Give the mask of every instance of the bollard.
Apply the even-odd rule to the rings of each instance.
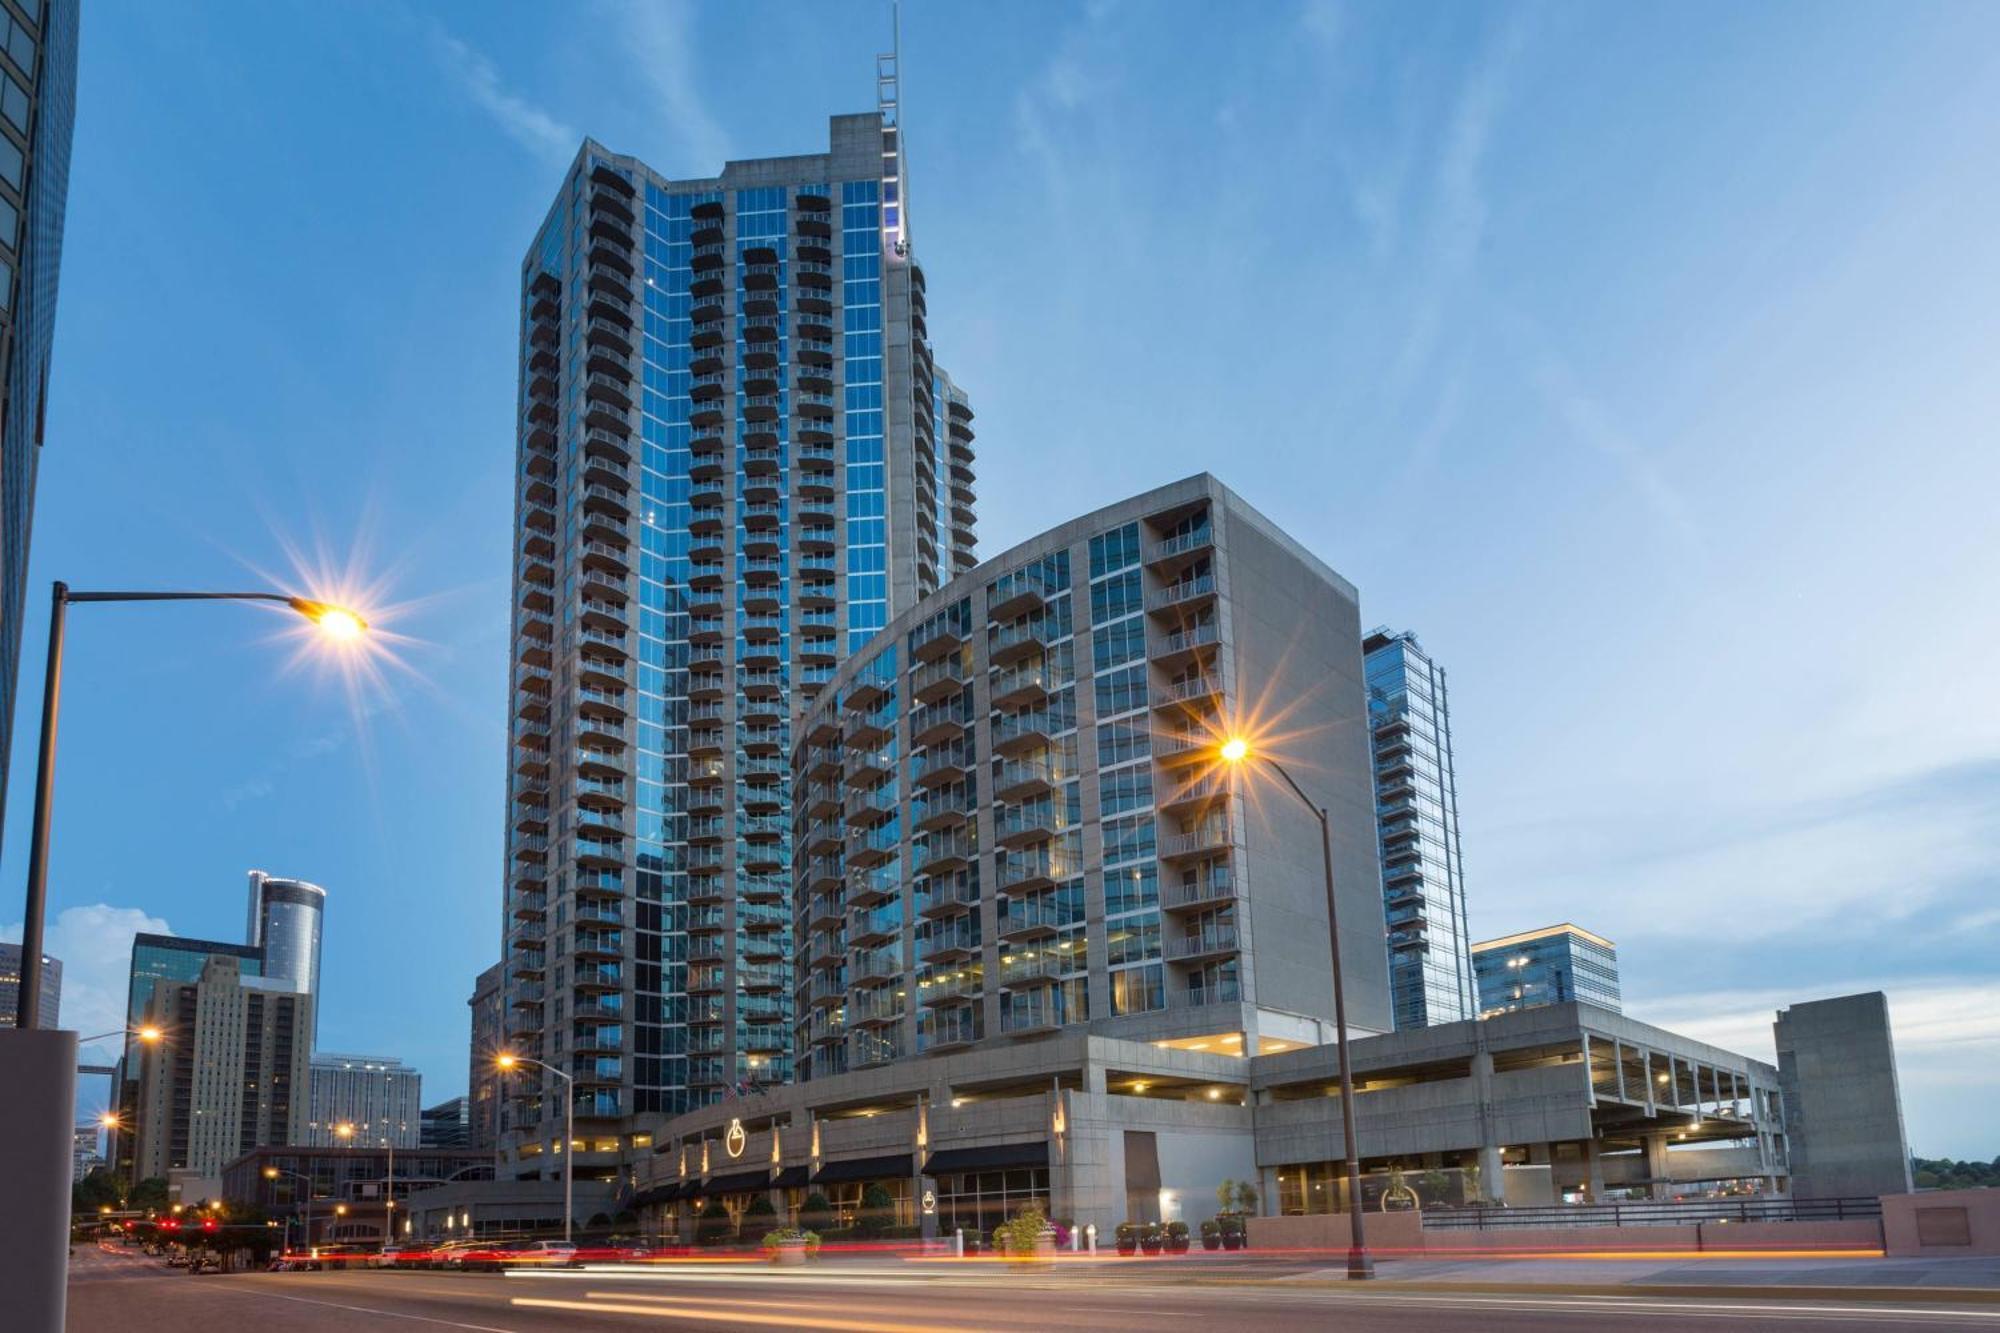
[[[962,1228],[955,1228],[953,1240],[955,1258],[964,1258],[964,1234]]]

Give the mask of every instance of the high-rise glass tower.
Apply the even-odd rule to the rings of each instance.
[[[247,943],[264,951],[262,976],[274,983],[287,985],[297,993],[317,996],[326,890],[302,880],[275,877],[254,869],[249,874],[249,896],[246,929]]]
[[[0,808],[4,808],[21,635],[26,607],[26,582],[35,481],[43,436],[75,107],[79,0],[0,0]]]
[[[1383,877],[1394,1022],[1400,1030],[1476,1017],[1474,977],[1470,957],[1446,674],[1425,653],[1413,632],[1369,631],[1363,645],[1373,745],[1378,837]]]
[[[843,659],[900,611],[974,563],[972,415],[966,398],[934,364],[926,323],[925,282],[910,245],[892,63],[877,112],[832,118],[827,152],[729,163],[718,177],[677,181],[586,140],[523,262],[505,943],[508,1046],[570,1074],[573,1086],[540,1072],[511,1074],[499,1145],[512,1175],[555,1174],[565,1089],[574,1096],[582,1175],[608,1177],[649,1118],[792,1076],[790,744],[794,719]]]

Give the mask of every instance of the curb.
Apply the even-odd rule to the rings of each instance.
[[[1632,1284],[1453,1282],[1374,1280],[1358,1283],[1341,1280],[1271,1278],[1263,1279],[1192,1278],[1189,1284],[1205,1286],[1246,1286],[1436,1294],[1501,1295],[1630,1296],[1783,1301],[1845,1301],[1865,1303],[1972,1304],[2000,1304],[2000,1288],[1979,1287],[1799,1286],[1762,1286],[1750,1284]]]

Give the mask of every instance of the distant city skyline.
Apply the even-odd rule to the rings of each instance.
[[[1988,7],[1755,6],[1692,24],[1656,10],[1250,8],[1231,15],[1165,2],[1053,12],[1037,26],[979,7],[913,7],[904,16],[904,103],[925,268],[953,276],[929,329],[979,407],[981,556],[1143,487],[1207,468],[1360,587],[1364,622],[1414,626],[1450,672],[1470,922],[1479,937],[1576,916],[1618,943],[1627,1014],[1769,1060],[1769,1013],[1798,1001],[1880,988],[1888,993],[1912,1148],[1928,1156],[1991,1157],[2000,1000],[1990,961],[2000,940],[2000,705],[1987,679],[2000,628],[1985,611],[2000,559],[1987,535],[2000,455],[1974,446],[2000,415],[2000,388],[1979,364],[1999,305],[2000,135],[1988,65],[2000,20]],[[398,1051],[452,1095],[467,1052],[467,988],[494,958],[506,680],[519,253],[585,133],[683,177],[753,153],[816,150],[830,112],[867,105],[887,19],[869,10],[626,6],[591,40],[539,6],[445,2],[421,12],[239,3],[132,9],[88,31],[90,92],[78,119],[29,587],[299,583],[301,569],[372,582],[403,662],[355,695],[291,663],[276,622],[136,611],[71,623],[47,952],[65,960],[64,1016],[87,1034],[118,1026],[132,932],[235,938],[244,865],[300,869],[342,895],[324,935],[322,1045]],[[0,930],[18,925],[33,739],[17,726]],[[1943,708],[1915,705],[1889,660],[1918,645]],[[39,660],[46,599],[30,596],[21,657]],[[1810,64],[1768,58],[1809,29]],[[1837,65],[1866,65],[1866,84],[1823,78]]]

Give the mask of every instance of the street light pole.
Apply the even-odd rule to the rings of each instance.
[[[52,794],[67,611],[70,603],[173,601],[254,601],[284,604],[322,626],[337,638],[356,638],[367,629],[366,622],[352,612],[310,599],[273,592],[191,592],[187,591],[73,592],[59,579],[52,584],[52,602],[42,712],[22,943],[22,960],[16,1027],[25,1030],[34,1028],[39,1021],[46,896],[47,853],[52,813]]]
[[[1367,1250],[1358,1153],[1337,904],[1331,849],[1329,813],[1326,808],[1314,802],[1276,759],[1260,756],[1318,821],[1321,835],[1324,885],[1329,927],[1336,1030],[1336,1043],[1345,1157],[1344,1166],[1351,1236],[1347,1260],[1347,1275],[1350,1280],[1364,1280],[1374,1277],[1373,1261]],[[1221,747],[1222,758],[1233,766],[1249,756],[1249,746],[1241,739],[1232,739]]]
[[[573,1219],[574,1145],[573,1114],[574,1108],[574,1080],[572,1075],[536,1058],[511,1054],[499,1056],[497,1063],[503,1071],[510,1069],[517,1065],[534,1065],[565,1081],[565,1132],[563,1152],[564,1194],[564,1241],[571,1242]]]

